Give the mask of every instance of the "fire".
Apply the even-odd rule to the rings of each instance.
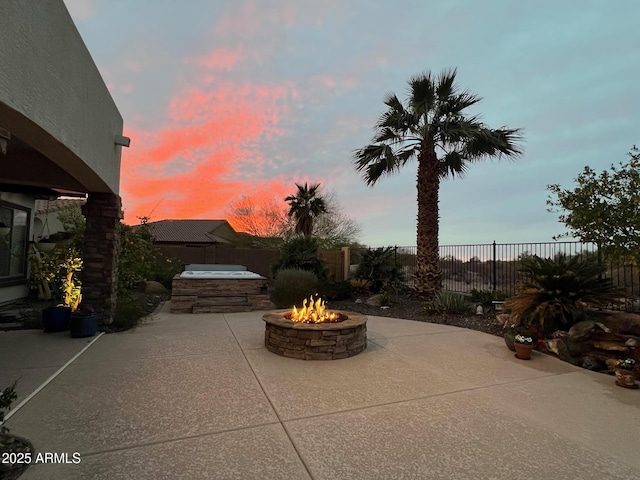
[[[307,306],[307,299],[303,299],[303,306],[299,311],[295,306],[292,308],[291,319],[293,322],[306,323],[316,323],[335,322],[339,321],[340,317],[339,313],[327,312],[324,301],[320,298],[314,301],[312,295]]]

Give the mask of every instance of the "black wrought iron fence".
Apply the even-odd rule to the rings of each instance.
[[[604,276],[611,278],[614,286],[624,288],[630,297],[640,296],[640,284],[637,267],[633,264],[602,259],[595,244],[576,242],[499,243],[494,242],[490,244],[441,245],[439,249],[444,289],[457,292],[468,293],[473,289],[481,290],[500,291],[507,297],[516,294],[518,280],[520,279],[518,270],[520,259],[526,256],[535,255],[545,258],[552,258],[558,254],[575,255],[598,255],[599,260],[605,264],[606,268]],[[395,263],[403,270],[406,285],[412,288],[416,261],[416,246],[393,246]],[[359,261],[361,249],[352,249],[351,254],[352,273]]]

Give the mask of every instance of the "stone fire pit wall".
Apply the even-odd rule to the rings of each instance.
[[[268,312],[262,317],[266,324],[265,335],[265,345],[267,349],[276,354],[287,357],[308,360],[332,360],[350,357],[358,354],[365,350],[367,345],[366,328],[367,317],[354,312],[338,311],[336,312],[349,317],[341,322],[316,324],[296,323],[285,317],[289,310]]]

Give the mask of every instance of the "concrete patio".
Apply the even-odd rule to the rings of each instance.
[[[169,305],[136,330],[87,340],[36,331],[0,332],[0,388],[21,375],[17,405],[62,367],[58,375],[12,415],[6,425],[14,433],[29,438],[39,452],[80,453],[80,464],[33,464],[21,479],[201,479],[513,479],[640,479],[640,391],[616,387],[613,377],[590,372],[535,352],[532,361],[517,360],[500,338],[456,327],[369,316],[367,351],[355,357],[332,361],[304,361],[280,357],[265,350],[262,312],[223,314],[169,314]]]

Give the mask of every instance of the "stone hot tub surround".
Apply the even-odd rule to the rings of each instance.
[[[367,316],[358,313],[346,311],[335,311],[345,320],[338,322],[314,323],[301,323],[291,321],[287,316],[291,314],[291,310],[270,311],[262,316],[266,326],[265,333],[265,346],[272,352],[282,356],[307,360],[332,360],[350,357],[358,354],[365,350],[367,345],[366,328]]]

